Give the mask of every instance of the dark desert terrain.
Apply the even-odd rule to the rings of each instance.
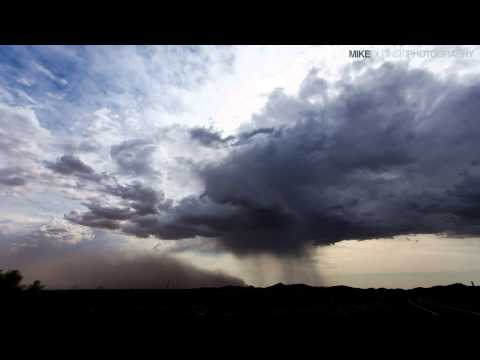
[[[138,351],[149,348],[164,354],[203,351],[208,355],[213,350],[220,355],[249,354],[253,346],[284,356],[287,350],[295,356],[320,348],[339,353],[355,353],[361,348],[368,352],[399,345],[406,351],[413,343],[429,349],[441,349],[444,344],[465,344],[470,336],[473,342],[480,322],[480,287],[459,284],[411,289],[363,289],[344,286],[312,287],[300,284],[285,285],[277,284],[268,288],[234,287],[189,289],[119,290],[96,289],[88,290],[49,290],[5,292],[0,297],[0,306],[4,309],[1,322],[3,333],[26,349],[34,343],[48,349],[54,340],[66,348],[68,354],[74,349],[87,349],[99,345],[108,352],[112,350],[133,349],[138,357]]]
[[[98,324],[127,323],[189,323],[202,324],[220,322],[225,322],[269,324],[277,322],[348,323],[436,323],[448,321],[457,321],[480,322],[480,287],[459,284],[406,290],[400,289],[361,289],[344,286],[324,287],[312,287],[304,285],[288,285],[278,284],[267,288],[235,287],[191,289],[125,290],[42,290],[35,292],[24,291],[12,294],[5,293],[1,295],[2,308],[9,310],[6,316],[12,319],[39,323],[66,322],[70,323],[85,322]]]

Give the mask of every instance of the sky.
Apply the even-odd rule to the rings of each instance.
[[[480,93],[480,47],[469,46],[194,46],[0,46],[0,268],[19,268],[28,280],[40,279],[48,288],[175,288],[234,285],[268,286],[278,282],[364,287],[409,288],[480,280]],[[352,50],[370,50],[369,58],[352,58]]]

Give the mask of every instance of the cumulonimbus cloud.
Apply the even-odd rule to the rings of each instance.
[[[440,80],[430,72],[387,63],[382,66],[350,76],[347,72],[338,82],[330,83],[318,78],[314,71],[309,73],[298,96],[288,96],[279,89],[271,95],[263,111],[253,117],[250,125],[245,127],[237,138],[241,141],[219,162],[197,165],[197,172],[206,186],[202,195],[187,197],[173,205],[162,197],[130,199],[129,211],[117,221],[117,229],[139,236],[155,236],[165,239],[179,239],[199,236],[215,238],[221,246],[238,254],[268,253],[290,255],[301,253],[309,244],[328,244],[347,239],[368,239],[414,233],[445,233],[468,236],[480,234],[480,144],[478,140],[480,135],[480,78],[462,81],[458,79]],[[100,220],[112,220],[90,206],[90,211],[69,219],[85,225],[102,226]],[[196,130],[191,135],[206,146],[225,140],[218,134]],[[142,214],[134,205],[147,204],[151,211]]]

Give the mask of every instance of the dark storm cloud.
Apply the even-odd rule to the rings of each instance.
[[[118,145],[112,146],[111,151],[111,156],[119,168],[122,173],[140,176],[158,174],[152,167],[152,156],[157,146],[153,142],[137,139],[123,142]]]
[[[119,229],[123,223],[120,222],[126,220],[135,221],[135,219],[145,219],[145,216],[152,214],[158,214],[161,209],[168,209],[171,205],[171,201],[165,199],[163,194],[142,183],[137,181],[123,185],[116,183],[113,185],[108,183],[98,190],[105,194],[113,196],[120,200],[119,206],[110,206],[101,204],[102,199],[93,199],[90,203],[83,203],[89,210],[80,214],[78,211],[72,211],[64,216],[66,219],[81,225],[100,228],[112,229]]]
[[[235,147],[221,162],[198,166],[198,173],[205,183],[205,192],[199,197],[189,197],[172,206],[158,206],[158,213],[132,215],[120,226],[123,231],[140,236],[152,235],[166,239],[178,239],[198,236],[215,237],[221,246],[238,254],[267,253],[290,255],[301,254],[309,244],[328,244],[347,239],[366,239],[414,233],[448,233],[465,236],[480,234],[479,220],[480,202],[480,120],[480,80],[475,78],[463,83],[457,79],[442,80],[423,70],[413,70],[401,65],[385,64],[379,68],[357,73],[354,67],[333,85],[318,79],[315,70],[308,75],[298,96],[289,96],[278,90],[272,93],[263,111],[253,116],[250,126],[243,129],[238,138],[256,139]],[[204,130],[195,130],[191,135],[205,144],[222,142],[222,136]],[[163,197],[155,200],[160,205],[165,201]],[[142,204],[147,197],[135,200]]]
[[[92,205],[88,205],[90,211],[84,213],[80,213],[76,211],[72,211],[65,215],[65,220],[66,219],[77,224],[92,227],[103,228],[113,230],[120,228],[120,224],[118,220],[120,213],[124,213],[126,211],[122,209],[115,210],[117,211],[117,215],[113,216],[115,209],[109,209],[108,216],[106,211],[96,211],[97,209]]]
[[[142,237],[153,235],[165,240],[175,240],[194,237],[196,236],[215,237],[219,236],[221,233],[217,227],[222,227],[222,221],[231,222],[232,212],[228,207],[220,206],[191,197],[181,200],[176,206],[164,208],[159,214],[140,217],[131,218],[129,223],[125,224],[122,229],[126,233]]]
[[[190,137],[194,140],[205,146],[218,146],[222,144],[225,144],[234,139],[234,136],[222,137],[221,132],[219,132],[209,128],[198,127],[190,130]]]
[[[102,218],[113,220],[124,220],[128,219],[131,215],[130,208],[125,208],[111,207],[103,206],[97,203],[88,203],[90,204],[85,204],[93,215],[97,217]]]
[[[82,178],[93,180],[99,180],[100,176],[95,173],[94,169],[87,165],[77,157],[72,155],[63,155],[54,162],[45,161],[46,167],[47,167],[55,172],[65,175],[73,175]]]
[[[272,127],[268,128],[260,128],[245,132],[241,133],[240,134],[237,138],[237,141],[233,144],[236,145],[242,145],[246,143],[251,139],[256,136],[260,134],[271,134],[276,130]]]
[[[159,208],[168,208],[170,205],[170,201],[166,200],[163,193],[155,191],[153,188],[137,181],[123,185],[119,184],[111,185],[106,185],[105,190],[106,193],[119,197],[125,202],[134,210],[136,215],[158,214]]]
[[[190,130],[190,138],[198,142],[204,146],[208,146],[217,147],[221,145],[226,145],[230,144],[234,146],[242,145],[246,144],[249,140],[257,135],[262,134],[269,134],[273,133],[275,129],[273,127],[265,128],[258,128],[253,130],[247,131],[241,133],[237,136],[232,135],[227,137],[222,137],[221,133],[212,129],[199,127],[201,128],[194,128]]]

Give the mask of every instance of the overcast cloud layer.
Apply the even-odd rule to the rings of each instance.
[[[226,119],[222,129],[222,118],[211,120],[207,106],[209,98],[216,105],[215,95],[230,104],[232,100],[217,90],[234,80],[240,65],[239,51],[228,47],[125,47],[113,49],[108,47],[2,48],[0,95],[0,189],[5,205],[0,206],[1,216],[18,225],[63,217],[67,224],[55,233],[95,242],[95,231],[141,240],[156,238],[162,241],[192,239],[211,241],[217,250],[242,255],[270,254],[286,257],[304,256],[313,245],[322,245],[350,239],[362,240],[408,234],[446,234],[454,236],[476,236],[480,234],[480,121],[480,79],[473,70],[466,75],[450,71],[439,73],[435,68],[406,62],[367,62],[337,66],[334,78],[320,67],[305,66],[296,89],[270,88],[261,107],[239,123],[235,131]],[[188,287],[200,277],[214,283],[240,283],[237,279],[194,271],[172,258],[137,257],[135,265],[121,259],[121,265],[109,265],[93,252],[74,259],[79,265],[90,260],[101,273],[116,274],[115,266],[129,268],[132,273],[145,271],[189,273],[182,278]],[[45,236],[13,229],[14,243],[37,249],[28,256],[44,257]],[[104,278],[104,283],[124,287],[117,280]],[[55,263],[73,256],[59,254]],[[245,100],[239,92],[237,108]],[[452,70],[465,64],[451,64]],[[140,283],[148,288],[155,283]],[[193,101],[197,95],[202,105]]]

